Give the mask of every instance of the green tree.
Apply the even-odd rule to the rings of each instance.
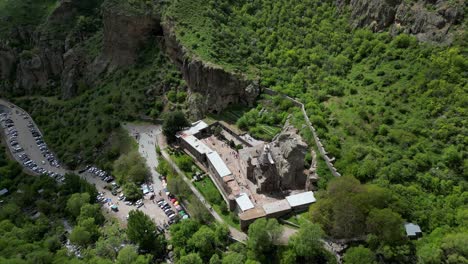
[[[392,211],[391,209],[386,208],[384,209],[375,209],[371,210],[367,219],[367,228],[369,232],[377,236],[377,237],[381,243],[388,244],[397,244],[401,242],[403,238],[403,220],[399,214]]]
[[[359,247],[353,247],[347,250],[343,258],[345,264],[376,264],[375,255],[371,250],[360,245]]]
[[[220,255],[214,254],[210,259],[209,264],[222,264],[222,262],[219,256]]]
[[[171,142],[175,141],[176,137],[175,138],[176,133],[184,128],[188,127],[190,124],[181,111],[173,111],[175,112],[170,112],[164,115],[164,119],[162,129],[163,133],[167,138],[169,142]]]
[[[123,185],[123,192],[127,199],[133,201],[140,199],[143,195],[143,193],[141,189],[134,183],[133,182],[129,182]]]
[[[322,245],[320,240],[323,235],[323,232],[319,225],[306,222],[301,227],[298,232],[291,238],[289,242],[289,246],[295,251],[296,256],[304,258],[307,262],[312,260],[318,256],[322,253]]]
[[[249,226],[248,233],[248,237],[247,246],[253,254],[252,259],[256,259],[261,261],[265,258],[266,254],[271,252],[275,249],[274,245],[277,241],[282,232],[282,228],[276,219],[268,219],[262,218],[257,220]]]
[[[74,193],[76,194],[72,194],[68,200],[66,205],[66,209],[70,215],[76,218],[80,215],[81,209],[82,206],[89,203],[90,199],[90,195],[87,193]]]
[[[96,224],[99,225],[103,224],[105,220],[100,207],[98,204],[84,204],[81,208],[79,217],[78,217],[77,221],[80,222],[84,219],[88,218],[92,218],[94,219]]]
[[[192,235],[196,233],[200,226],[199,222],[196,221],[192,219],[188,219],[178,223],[177,224],[173,224],[170,228],[171,240],[171,244],[173,244],[176,249],[180,248],[184,248],[187,244],[188,238],[192,237]]]
[[[190,254],[183,256],[177,261],[177,264],[203,264],[203,261],[200,256],[196,253],[190,253]]]
[[[130,240],[138,245],[140,249],[150,252],[152,252],[157,255],[162,253],[165,245],[165,243],[162,237],[157,235],[156,227],[153,221],[145,214],[141,211],[137,210],[132,210],[129,214],[127,229],[127,235]]]
[[[209,226],[203,225],[198,231],[194,233],[187,243],[189,247],[194,248],[199,254],[202,259],[207,260],[215,253],[216,244],[216,240],[215,233]]]
[[[235,252],[228,252],[224,257],[222,261],[222,264],[242,264],[246,263],[246,259],[245,255]]]
[[[151,259],[151,256],[147,255],[138,255],[137,251],[135,247],[130,245],[127,245],[120,250],[118,255],[116,261],[117,264],[146,264],[150,263]]]
[[[84,247],[85,247],[91,243],[92,241],[92,234],[84,227],[79,225],[75,227],[70,235],[70,241],[74,244]]]

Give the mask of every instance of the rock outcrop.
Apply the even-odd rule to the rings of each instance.
[[[96,75],[106,71],[111,71],[119,67],[125,67],[134,64],[138,58],[138,54],[151,37],[161,34],[160,18],[156,15],[152,13],[142,14],[136,14],[132,12],[126,12],[119,7],[118,4],[109,4],[103,6],[103,23],[104,28],[103,49],[101,54],[94,63],[93,67]]]
[[[17,66],[16,78],[15,87],[19,90],[23,90],[29,93],[35,88],[43,88],[47,86],[48,78],[48,73],[46,67],[47,62],[38,54],[31,54],[31,57],[21,58]]]
[[[304,188],[307,179],[304,173],[304,167],[305,157],[308,151],[307,145],[298,133],[297,129],[287,124],[280,134],[275,137],[270,145],[272,156],[275,162],[281,181],[282,186],[289,189],[300,188]]]
[[[257,81],[248,80],[245,76],[227,71],[221,67],[205,62],[200,59],[189,56],[188,51],[178,42],[172,23],[166,21],[163,26],[166,51],[170,58],[180,69],[189,89],[189,104],[199,110],[197,116],[192,117],[198,118],[207,113],[218,113],[230,104],[241,103],[248,105],[252,105],[260,92],[259,85]]]
[[[451,1],[443,0],[420,0],[416,2],[411,2],[400,0],[338,0],[337,5],[342,8],[348,6],[351,10],[351,24],[355,27],[368,27],[376,32],[389,28],[392,34],[405,33],[415,35],[421,41],[448,44],[452,41],[455,33],[453,29],[456,26],[462,26],[464,15],[464,0]]]
[[[6,44],[4,45],[0,44],[0,79],[3,80],[11,80],[16,69],[17,59],[17,55],[15,50],[10,48]]]
[[[249,179],[256,183],[258,192],[263,193],[271,193],[293,189],[305,189],[308,176],[305,173],[304,167],[306,154],[309,150],[307,145],[298,133],[297,129],[291,126],[287,122],[281,133],[276,136],[273,141],[265,146],[259,155],[253,172],[253,176]]]

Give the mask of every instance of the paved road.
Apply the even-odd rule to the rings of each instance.
[[[118,218],[122,225],[125,226],[127,221],[126,217],[131,210],[140,210],[144,212],[154,220],[156,224],[161,225],[167,222],[168,218],[160,208],[152,200],[144,199],[144,205],[138,209],[134,206],[125,205],[124,202],[119,201],[117,197],[112,195],[104,186],[109,185],[98,177],[91,173],[86,172],[80,174],[76,171],[68,170],[62,167],[58,168],[50,165],[47,161],[43,164],[44,158],[31,133],[28,127],[29,120],[33,122],[32,119],[25,111],[5,100],[0,99],[0,110],[5,111],[10,113],[10,117],[13,121],[18,133],[17,141],[24,148],[24,152],[37,164],[47,170],[61,174],[72,173],[78,174],[89,182],[95,185],[98,192],[104,193],[105,197],[111,199],[110,204],[105,204],[102,208]],[[23,164],[19,159],[17,153],[14,152],[11,146],[7,143],[8,146],[12,155],[21,165]],[[119,207],[119,212],[114,212],[110,210],[110,205],[114,203]],[[38,174],[25,167],[26,172],[33,175],[37,175]],[[34,123],[36,130],[40,131],[36,124]],[[162,186],[160,184],[156,186]]]
[[[156,151],[157,139],[158,136],[161,132],[161,125],[141,124],[135,124],[129,123],[124,125],[124,127],[132,137],[136,139],[138,143],[139,148],[138,149],[141,156],[144,157],[149,168],[151,173],[153,184],[154,192],[158,192],[164,188],[163,184],[159,177],[160,175],[156,170],[158,163],[158,155]]]

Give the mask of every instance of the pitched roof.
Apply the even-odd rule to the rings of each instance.
[[[298,206],[310,204],[315,202],[316,200],[312,191],[307,191],[309,192],[305,192],[289,196],[286,197],[286,199],[290,205],[293,208]]]
[[[243,193],[239,195],[240,196],[236,198],[236,202],[241,210],[243,212],[250,209],[254,208],[254,206],[253,204],[246,193]]]
[[[405,226],[405,228],[407,236],[417,236],[418,233],[422,233],[421,229],[420,229],[419,225],[411,223],[407,223],[403,226]]]
[[[206,154],[208,159],[215,169],[220,177],[224,177],[232,174],[232,173],[226,165],[222,159],[217,152],[214,151]]]

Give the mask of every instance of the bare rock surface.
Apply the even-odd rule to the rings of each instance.
[[[98,74],[106,70],[111,71],[119,67],[125,67],[134,64],[138,58],[138,54],[150,38],[157,35],[161,32],[160,25],[160,19],[155,15],[150,13],[146,14],[136,14],[119,9],[119,6],[105,5],[103,9],[104,38],[103,43],[103,50],[101,54],[94,63]]]
[[[272,142],[266,145],[258,157],[258,163],[254,170],[254,176],[258,187],[257,191],[263,193],[268,192],[270,193],[293,189],[306,189],[307,176],[304,172],[305,156],[309,150],[307,145],[298,133],[297,129],[287,123],[281,132],[274,138]]]
[[[197,110],[195,118],[199,118],[206,113],[217,113],[221,111],[229,105],[239,103],[247,105],[252,105],[259,94],[260,90],[258,82],[250,80],[241,74],[226,71],[222,67],[205,62],[198,58],[190,56],[187,51],[178,40],[174,31],[174,27],[170,21],[166,21],[163,25],[166,52],[172,60],[180,69],[191,94],[199,94],[196,96],[189,95],[189,103]]]
[[[414,35],[420,41],[446,44],[450,44],[457,33],[456,27],[463,27],[464,11],[465,4],[463,0],[450,1],[446,0],[422,0],[414,1],[392,0],[337,0],[337,5],[342,9],[349,7],[351,11],[351,25],[356,28],[359,27],[367,27],[375,32],[382,31],[388,28],[393,35],[400,33],[405,33]]]

